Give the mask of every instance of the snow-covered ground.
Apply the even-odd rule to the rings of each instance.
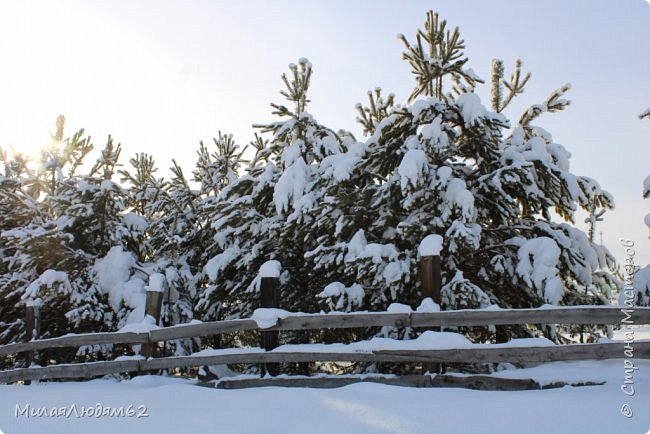
[[[222,390],[197,386],[192,380],[154,376],[140,376],[129,381],[95,380],[87,382],[45,383],[28,386],[0,385],[0,430],[6,434],[29,433],[239,433],[338,433],[401,433],[634,433],[643,434],[650,430],[650,361],[632,360],[637,369],[633,373],[634,396],[626,396],[620,388],[625,378],[624,361],[620,359],[597,362],[557,362],[517,371],[501,371],[502,376],[532,378],[544,383],[560,380],[579,381],[607,381],[603,386],[570,387],[537,391],[491,392],[456,389],[422,389],[366,383],[351,385],[336,389],[310,389],[273,387],[237,390]],[[132,406],[133,417],[80,416],[86,406],[96,409],[98,404],[106,412]],[[26,414],[44,408],[49,412],[54,408],[71,413],[69,417],[27,417]],[[629,419],[621,414],[622,405],[628,403],[634,414]],[[148,417],[137,417],[144,412]]]

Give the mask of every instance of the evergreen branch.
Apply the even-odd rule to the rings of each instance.
[[[429,11],[424,26],[424,30],[417,30],[415,45],[411,45],[404,35],[400,34],[398,38],[402,41],[406,49],[402,56],[411,66],[414,75],[416,79],[416,85],[409,97],[408,101],[412,102],[418,95],[434,96],[439,99],[443,99],[443,81],[445,76],[449,76],[454,82],[465,81],[470,87],[474,87],[476,83],[483,81],[471,73],[462,69],[467,61],[463,51],[465,47],[464,42],[460,37],[460,32],[457,26],[452,32],[446,29],[447,24],[445,20],[440,21],[437,13]],[[426,52],[423,45],[423,41],[428,44]]]
[[[650,107],[647,109],[639,115],[639,119],[643,119],[644,117],[648,117],[646,118],[650,119]]]
[[[368,91],[369,107],[364,107],[360,104],[356,104],[355,107],[359,115],[356,119],[364,128],[363,133],[365,135],[372,135],[381,121],[389,116],[391,110],[394,104],[394,94],[390,93],[385,101],[384,101],[381,95],[381,88],[377,87],[374,93],[372,91]]]
[[[570,104],[570,101],[562,98],[562,97],[570,88],[570,84],[566,84],[553,92],[551,94],[544,103],[532,105],[530,108],[523,113],[519,120],[519,124],[527,130],[531,130],[530,122],[537,118],[542,114],[547,112],[551,113],[563,110]]]
[[[499,59],[492,59],[491,82],[491,100],[492,108],[495,112],[499,113],[502,109],[503,93],[503,78],[504,70],[503,61]]]
[[[491,85],[492,107],[497,113],[501,113],[510,103],[516,96],[522,94],[525,86],[532,74],[526,73],[522,79],[521,72],[522,61],[518,58],[515,63],[515,71],[511,74],[509,82],[503,78],[504,70],[503,61],[499,59],[493,59],[492,64]],[[504,86],[508,90],[508,94],[504,100],[503,91]]]

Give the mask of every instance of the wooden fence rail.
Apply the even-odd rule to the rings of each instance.
[[[622,313],[621,307],[597,306],[539,309],[491,310],[467,310],[432,312],[395,313],[377,312],[373,313],[317,314],[290,316],[279,320],[275,326],[263,329],[264,331],[285,330],[298,330],[350,328],[380,326],[409,327],[420,328],[439,326],[445,327],[498,325],[511,324],[620,324],[623,318],[635,324],[650,324],[650,308],[635,308],[626,314]],[[60,337],[0,346],[0,356],[22,352],[56,348],[103,344],[143,344],[185,338],[209,336],[224,333],[252,330],[261,330],[257,323],[250,319],[241,319],[180,325],[136,333],[132,332],[95,333],[80,335],[68,335]]]
[[[597,360],[617,358],[625,358],[625,342],[609,342],[596,344],[580,344],[548,346],[513,347],[506,344],[496,344],[469,348],[418,350],[382,350],[363,352],[317,352],[289,351],[290,345],[274,351],[266,352],[261,349],[233,350],[219,350],[219,354],[209,355],[195,355],[154,359],[136,359],[13,369],[0,372],[0,383],[7,383],[24,380],[63,379],[68,378],[90,378],[102,375],[130,372],[138,372],[183,367],[240,363],[250,364],[261,363],[306,362],[330,362],[334,361],[359,362],[431,362],[451,363],[482,362],[488,363],[505,362],[523,362],[527,363],[580,360]],[[635,342],[634,347],[634,359],[650,359],[650,342]]]

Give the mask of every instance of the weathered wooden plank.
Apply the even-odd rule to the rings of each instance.
[[[531,379],[516,379],[493,377],[484,375],[464,376],[442,375],[437,375],[431,378],[431,387],[458,388],[464,388],[476,390],[505,391],[530,390],[538,390],[542,388],[539,383]]]
[[[258,387],[296,387],[319,388],[335,388],[357,383],[362,382],[368,382],[399,386],[414,387],[431,387],[431,377],[422,375],[408,375],[400,377],[327,377],[295,378],[282,377],[280,378],[263,378],[232,380],[222,380],[216,383],[216,389],[238,389]]]
[[[223,353],[215,355],[170,357],[162,359],[150,359],[142,362],[142,369],[161,369],[188,366],[210,365],[228,363],[244,363],[338,361],[387,361],[398,362],[431,361],[465,363],[500,362],[504,361],[519,362],[538,362],[568,360],[596,360],[612,358],[624,358],[624,343],[613,343],[563,345],[555,346],[527,347],[490,346],[475,348],[424,350],[384,350],[372,352],[258,352]],[[636,342],[634,348],[634,358],[650,358],[650,342]]]
[[[60,365],[55,365],[43,367],[24,368],[4,371],[0,371],[0,383],[9,383],[24,380],[38,380],[53,379],[76,378],[90,378],[103,375],[137,371],[139,370],[139,360],[126,360],[124,361],[110,361]]]
[[[507,310],[445,311],[434,313],[419,313],[415,312],[411,314],[411,327],[422,327],[441,326],[445,327],[460,326],[476,326],[514,324],[619,324],[627,315],[622,312],[620,307],[595,307],[577,307],[542,309],[517,309]],[[635,324],[650,324],[650,308],[635,308],[630,314],[629,321]]]
[[[39,340],[23,343],[19,343],[0,346],[0,355],[4,355],[27,351],[41,350],[52,348],[75,347],[86,345],[108,344],[112,343],[137,344],[149,342],[149,333],[117,332],[110,333],[97,333],[78,335],[73,335]]]
[[[378,326],[387,326],[404,327],[411,326],[410,313],[394,313],[379,312],[375,313],[357,313],[316,315],[298,316],[290,316],[280,320],[278,325],[267,330],[300,330],[330,328],[356,328]]]
[[[536,390],[563,387],[567,385],[578,386],[601,385],[605,382],[568,383],[560,381],[543,386],[531,379],[518,379],[502,378],[483,375],[462,376],[448,375],[438,375],[434,376],[422,375],[407,375],[399,377],[328,377],[294,378],[287,377],[275,378],[261,378],[234,380],[225,379],[216,383],[215,388],[220,389],[239,389],[261,387],[290,387],[313,388],[336,388],[358,383],[367,382],[406,387],[429,388],[462,388],[487,391],[505,391]]]
[[[403,350],[383,350],[374,352],[377,360],[398,362],[429,361],[465,363],[525,362],[543,362],[581,360],[600,360],[626,357],[624,353],[625,345],[622,341],[598,344],[584,344],[531,347],[512,347],[496,345],[476,348],[430,350],[419,350],[415,351]],[[635,342],[634,347],[634,357],[640,359],[650,359],[650,342]]]
[[[70,365],[59,365],[37,368],[25,368],[0,372],[0,382],[10,382],[29,379],[78,378],[89,378],[95,376],[121,372],[155,370],[168,368],[236,363],[272,363],[330,361],[373,362],[377,361],[408,362],[480,363],[497,362],[543,362],[577,360],[597,360],[613,358],[624,358],[624,343],[615,342],[599,344],[582,344],[535,347],[523,347],[491,346],[474,348],[425,350],[386,350],[371,352],[263,352],[258,350],[226,352],[214,355],[184,356],[132,361],[98,362]],[[650,342],[635,342],[634,347],[634,357],[638,359],[650,359]]]
[[[375,355],[370,352],[365,353],[339,352],[332,352],[328,353],[320,352],[253,352],[247,353],[238,352],[235,353],[200,356],[187,356],[171,357],[156,359],[149,359],[142,362],[141,366],[143,370],[153,370],[192,366],[215,365],[219,364],[240,363],[248,364],[267,363],[284,363],[303,362],[326,361],[348,361],[371,362],[376,360]]]
[[[249,319],[239,319],[235,320],[220,321],[181,325],[151,330],[149,334],[152,342],[185,338],[208,336],[217,334],[258,329],[257,323]]]

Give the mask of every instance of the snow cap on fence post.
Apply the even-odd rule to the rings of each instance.
[[[164,292],[164,288],[165,276],[161,273],[152,273],[149,277],[149,284],[143,288],[147,291]]]
[[[436,234],[432,234],[426,236],[421,242],[418,248],[420,256],[420,271],[422,298],[430,297],[436,304],[441,304],[441,298],[440,289],[441,285],[440,262],[440,254],[443,242],[443,237]]]
[[[418,248],[418,251],[421,257],[424,256],[439,256],[442,248],[443,237],[437,234],[432,234],[426,236],[421,242]]]
[[[275,260],[270,260],[261,265],[258,274],[260,278],[279,278],[281,271],[281,265],[279,261]]]
[[[281,265],[279,261],[275,260],[269,260],[263,264],[259,269],[257,278],[260,291],[260,308],[279,308],[279,279],[281,272]]]

